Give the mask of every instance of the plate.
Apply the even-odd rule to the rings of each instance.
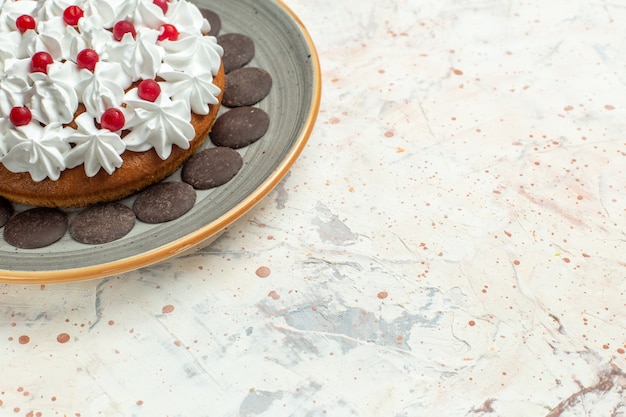
[[[304,148],[315,123],[321,98],[321,75],[318,57],[309,34],[295,14],[281,0],[195,0],[198,6],[215,12],[221,17],[222,28],[220,33],[243,33],[255,40],[256,55],[249,65],[266,69],[274,79],[271,93],[257,105],[270,115],[270,128],[262,139],[240,151],[245,162],[239,173],[228,183],[212,190],[197,191],[197,200],[193,209],[180,218],[170,222],[154,225],[138,222],[134,229],[122,239],[103,245],[85,245],[74,241],[68,233],[59,241],[45,248],[28,250],[17,249],[0,240],[0,282],[41,283],[64,282],[98,278],[126,272],[150,265],[209,244],[227,227],[251,209],[277,185],[290,169]],[[173,175],[180,178],[179,172]]]

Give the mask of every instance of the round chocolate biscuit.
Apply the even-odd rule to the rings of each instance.
[[[12,205],[7,199],[0,197],[0,227],[2,227],[6,224],[13,214],[14,210]]]
[[[151,187],[139,194],[133,205],[133,209],[138,219],[146,223],[161,223],[173,220],[180,217],[186,213],[194,206],[196,199],[196,194],[194,188],[190,185],[184,182],[162,182]]]
[[[212,142],[217,146],[223,146],[238,149],[249,145],[255,142],[259,139],[267,132],[269,125],[269,115],[263,110],[256,107],[246,106],[231,109],[218,117],[209,135]]]
[[[231,180],[238,172],[241,168],[243,164],[243,159],[237,151],[228,147],[217,147],[206,149],[192,156],[184,165],[182,171],[182,180],[195,188],[203,190],[213,188],[224,184]]]
[[[66,214],[58,209],[39,207],[28,209],[13,216],[7,223],[4,228],[4,238],[7,243],[18,248],[29,249],[34,249],[48,246],[57,241],[65,234],[68,228],[68,218]]]
[[[219,36],[216,41],[223,47],[224,52],[222,58],[225,72],[228,73],[236,69],[243,67],[251,61],[255,54],[255,48],[254,41],[249,37],[240,33],[230,33]]]
[[[208,9],[200,8],[201,15],[209,22],[210,29],[207,35],[212,36],[217,36],[221,29],[221,20],[218,14]]]
[[[92,206],[80,211],[70,225],[69,232],[72,238],[81,243],[94,245],[108,243],[120,239],[129,233],[133,228],[136,221],[136,217],[134,211],[126,205],[119,203],[111,203]]]
[[[250,106],[259,102],[269,94],[272,86],[272,77],[267,71],[261,68],[253,67],[244,67],[232,71],[226,75],[224,93],[222,101],[223,106],[234,107]]]

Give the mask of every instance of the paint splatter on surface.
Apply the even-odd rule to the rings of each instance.
[[[62,344],[69,342],[71,338],[69,334],[65,333],[59,333],[56,339],[57,341],[58,342]]]
[[[260,267],[256,269],[255,274],[260,278],[266,278],[270,276],[271,272],[270,268],[266,266],[260,266]]]
[[[626,111],[622,43],[626,10],[609,3],[529,0],[522,5],[477,0],[467,9],[452,0],[415,2],[288,1],[310,31],[322,60],[323,95],[318,121],[301,156],[277,187],[207,248],[123,275],[79,283],[2,286],[0,349],[6,361],[0,383],[0,415],[134,416],[196,416],[211,410],[215,415],[400,416],[431,415],[500,416],[617,416],[622,412],[626,362],[623,237],[626,226],[625,140],[622,127]]]

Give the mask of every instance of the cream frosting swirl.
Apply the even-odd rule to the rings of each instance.
[[[41,181],[47,177],[53,180],[58,179],[62,170],[66,168],[65,154],[72,148],[64,139],[65,135],[61,123],[52,123],[43,127],[38,123],[33,121],[27,125],[8,129],[4,136],[5,145],[8,149],[0,161],[12,172],[29,172],[34,181]]]
[[[154,148],[161,159],[166,159],[170,156],[172,146],[176,145],[183,149],[188,149],[190,141],[195,137],[195,131],[190,122],[190,108],[187,102],[182,100],[171,100],[166,94],[160,94],[153,103],[139,98],[136,87],[127,93],[125,99],[127,106],[124,111],[129,115],[125,126],[132,130],[124,139],[129,150],[140,152]]]
[[[119,108],[122,104],[125,93],[123,89],[131,85],[130,79],[122,69],[122,66],[116,62],[101,62],[96,64],[94,72],[85,69],[81,70],[81,80],[76,86],[77,93],[89,114],[99,123],[102,115],[107,108]]]
[[[121,166],[123,161],[120,155],[125,151],[126,145],[120,136],[108,130],[96,127],[94,120],[88,113],[83,113],[76,118],[76,122],[78,130],[68,135],[68,139],[75,145],[66,155],[66,163],[68,168],[73,168],[84,163],[84,169],[87,176],[94,177],[101,168],[110,174],[117,168]]]
[[[56,123],[70,123],[73,119],[78,106],[78,97],[75,89],[71,82],[74,78],[71,73],[77,72],[77,67],[72,63],[67,61],[62,64],[56,62],[49,65],[48,74],[37,72],[30,73],[30,77],[33,81],[32,88],[32,94],[28,105],[35,119],[45,124]],[[64,105],[57,105],[60,103],[64,103]]]
[[[136,39],[130,34],[125,34],[121,40],[113,46],[109,52],[109,56],[112,61],[121,62],[125,72],[131,76],[132,81],[147,79],[153,79],[160,67],[163,59],[163,48],[156,44],[158,37],[158,30],[146,28],[140,28],[136,34]]]
[[[209,104],[218,104],[217,97],[221,90],[213,84],[213,76],[211,72],[207,71],[199,73],[176,71],[165,64],[159,74],[166,82],[162,84],[162,88],[166,94],[175,99],[179,99],[189,103],[192,111],[197,114],[204,115],[209,114]]]
[[[62,170],[83,164],[87,175],[92,176],[103,170],[110,174],[122,165],[121,153],[126,149],[142,152],[153,148],[162,159],[168,158],[174,145],[187,150],[196,133],[190,122],[192,111],[198,114],[208,114],[209,105],[216,104],[220,89],[212,83],[219,69],[223,51],[213,36],[206,36],[210,26],[198,8],[186,0],[169,0],[166,14],[150,0],[0,0],[0,163],[13,172],[29,172],[33,180],[58,179]],[[139,98],[135,87],[126,92],[134,82],[160,77],[161,94],[154,103]],[[122,131],[112,132],[100,127],[101,115],[109,108],[120,108],[127,119]],[[14,106],[26,106],[31,110],[32,121],[24,126],[14,126],[9,119],[9,113]],[[47,73],[30,71],[30,61],[35,52],[48,52],[55,62],[47,66]],[[94,70],[80,69],[77,62],[78,53],[87,48],[95,50],[99,56]],[[132,21],[137,35],[126,34],[119,42],[113,38],[112,27],[120,20]],[[78,6],[84,11],[76,26],[69,26],[63,19],[63,11],[70,6]],[[178,41],[158,40],[160,26],[165,23],[173,24],[179,32]],[[26,13],[35,19],[36,27],[20,33],[15,20]],[[87,110],[76,118],[76,129],[66,125],[73,121],[80,104]]]

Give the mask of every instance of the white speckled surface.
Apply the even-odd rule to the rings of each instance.
[[[564,417],[625,415],[626,359],[624,229],[626,225],[625,155],[626,73],[625,42],[626,8],[617,2],[555,1],[446,0],[318,1],[286,0],[311,33],[320,55],[324,81],[322,109],[307,148],[283,182],[260,204],[204,251],[128,274],[84,282],[43,286],[2,285],[0,313],[0,416],[274,416],[449,416]]]

